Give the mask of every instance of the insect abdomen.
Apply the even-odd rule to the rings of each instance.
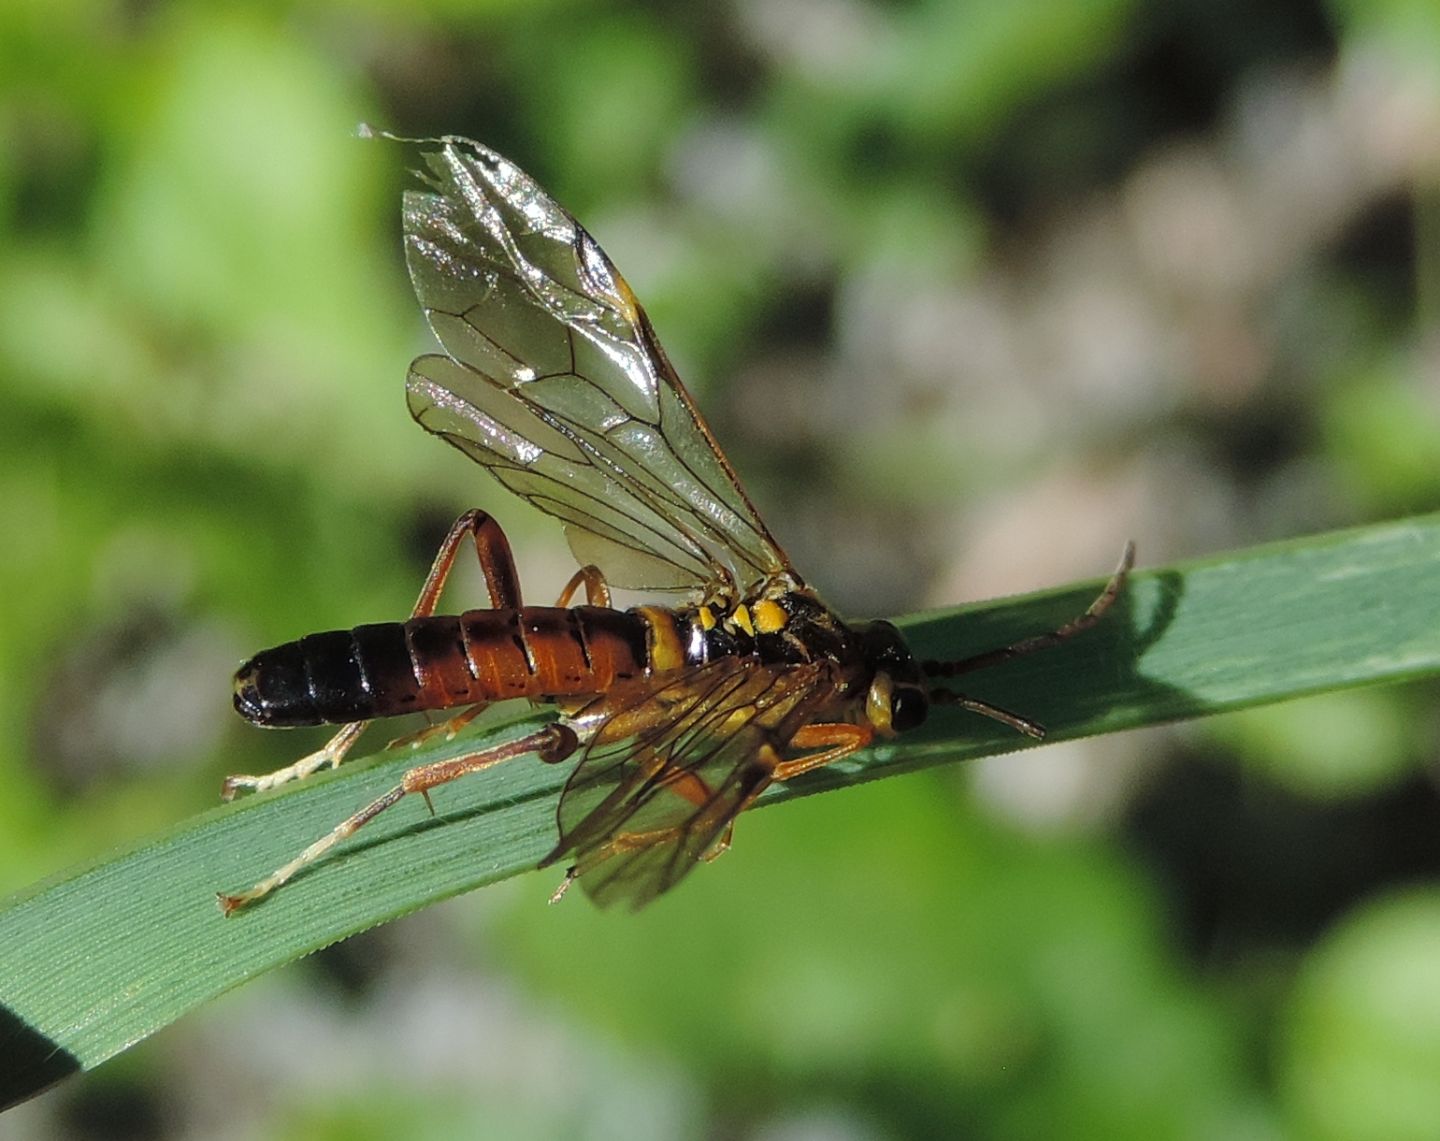
[[[339,723],[523,697],[553,697],[602,693],[617,679],[646,672],[646,622],[631,613],[589,606],[572,608],[535,607],[469,611],[457,616],[428,616],[312,635],[259,653],[236,672],[235,709],[255,724],[278,727]]]

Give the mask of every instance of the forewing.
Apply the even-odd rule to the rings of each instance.
[[[742,587],[789,568],[662,351],[645,314],[608,258],[583,228],[514,164],[478,144],[450,136],[426,156],[425,189],[408,191],[403,202],[407,260],[415,290],[446,355],[422,356],[413,363],[407,385],[410,408],[417,421],[485,466],[510,490],[563,521],[573,551],[582,564],[595,563],[616,586],[671,590],[724,581]]]
[[[678,677],[653,681],[608,699],[614,704],[565,787],[558,812],[561,839],[542,866],[570,857],[580,884],[597,904],[604,906],[623,900],[637,909],[675,885],[719,842],[734,819],[769,781],[779,749],[827,698],[831,684],[826,664],[769,667],[729,658]]]

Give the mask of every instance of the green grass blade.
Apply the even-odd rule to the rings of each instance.
[[[68,1073],[91,1068],[229,988],[324,945],[429,903],[531,868],[553,843],[555,800],[568,768],[518,761],[437,791],[435,818],[419,804],[401,803],[261,905],[224,920],[213,902],[217,889],[242,889],[392,784],[406,763],[460,754],[485,739],[509,737],[535,721],[534,715],[422,750],[361,761],[287,790],[209,811],[124,854],[30,890],[0,907],[0,1106],[26,1098]],[[1440,672],[1440,515],[1286,543],[1139,575],[1103,626],[1062,647],[963,679],[973,694],[1041,719],[1059,740],[1188,717],[1356,685],[1397,681]],[[972,715],[947,709],[915,734],[772,791],[771,801],[1024,745],[1010,730]],[[1096,588],[1093,584],[909,620],[904,625],[922,657],[962,657],[1055,626],[1085,608]]]

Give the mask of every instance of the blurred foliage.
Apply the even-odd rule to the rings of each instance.
[[[890,613],[1097,573],[1131,534],[1149,562],[1436,507],[1440,451],[1440,11],[1429,0],[1022,4],[985,0],[737,0],[727,5],[514,3],[207,5],[15,0],[0,11],[0,888],[16,888],[196,810],[227,773],[281,765],[310,743],[231,724],[226,675],[246,652],[297,633],[404,614],[447,519],[474,502],[497,510],[540,597],[568,576],[560,540],[406,420],[399,379],[429,340],[407,291],[398,240],[399,164],[383,145],[353,139],[361,120],[406,134],[467,133],[515,157],[583,219],[625,271],[795,562],[846,612]],[[1423,1137],[1440,1117],[1440,980],[1433,959],[1440,843],[1435,692],[1403,689],[1357,693],[879,785],[756,815],[722,864],[637,919],[540,905],[548,888],[534,876],[416,916],[249,987],[97,1074],[6,1115],[6,1137],[371,1136],[1119,1137]]]

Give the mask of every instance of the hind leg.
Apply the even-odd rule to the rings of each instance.
[[[497,522],[485,512],[473,508],[457,519],[442,542],[411,613],[411,618],[432,615],[466,536],[472,538],[493,607],[497,609],[519,609],[522,603],[518,577],[509,543]],[[296,779],[303,779],[322,769],[337,767],[369,725],[368,721],[345,724],[325,745],[288,766],[263,775],[230,775],[222,784],[222,800],[230,801],[241,791],[261,792]]]
[[[219,893],[217,897],[222,912],[227,915],[264,897],[287,882],[303,868],[317,860],[364,825],[409,794],[420,793],[428,804],[430,789],[519,756],[534,753],[545,763],[557,763],[566,759],[579,747],[575,732],[564,725],[552,724],[521,738],[469,755],[415,767],[407,771],[399,784],[345,820],[283,865],[245,891],[231,894]]]

